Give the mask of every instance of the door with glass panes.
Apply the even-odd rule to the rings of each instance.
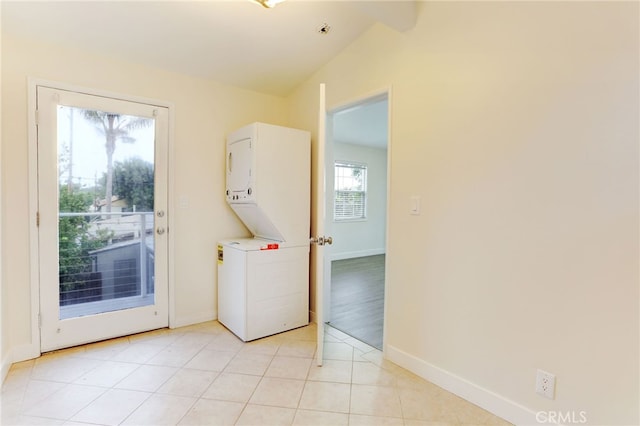
[[[37,86],[38,190],[38,221],[41,351],[47,351],[168,326],[167,252],[167,193],[168,107],[41,86]]]

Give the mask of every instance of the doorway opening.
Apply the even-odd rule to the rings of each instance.
[[[379,95],[356,102],[329,112],[327,117],[326,184],[328,189],[333,187],[332,197],[326,197],[326,212],[334,212],[327,220],[334,242],[330,252],[331,276],[329,286],[326,318],[331,326],[373,347],[383,350],[387,205],[388,175],[388,93]]]

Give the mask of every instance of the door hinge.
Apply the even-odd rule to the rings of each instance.
[[[36,226],[39,227],[40,223],[40,215],[39,211],[37,212],[36,213]]]
[[[36,126],[39,125],[39,110],[36,109],[35,112],[35,124]]]
[[[42,328],[42,317],[40,313],[38,313],[38,328]]]

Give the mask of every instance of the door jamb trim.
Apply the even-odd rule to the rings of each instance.
[[[346,100],[336,102],[331,105],[327,105],[326,110],[327,116],[346,110],[355,106],[361,105],[380,100],[386,98],[388,103],[387,114],[387,175],[386,188],[387,194],[386,211],[385,234],[385,285],[383,315],[383,346],[382,350],[383,354],[387,354],[387,329],[388,323],[387,316],[388,312],[389,294],[388,288],[389,284],[389,270],[388,266],[389,260],[389,225],[390,221],[389,217],[390,207],[391,177],[392,157],[391,159],[392,148],[392,107],[393,103],[392,98],[392,84],[384,87],[365,93],[356,96]]]

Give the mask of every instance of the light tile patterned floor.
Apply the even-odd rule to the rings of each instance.
[[[314,360],[316,329],[313,325],[244,344],[216,321],[172,330],[160,330],[45,354],[38,359],[15,364],[3,384],[1,398],[1,425],[339,425],[509,425],[505,421],[383,359],[380,352],[332,328],[327,328],[324,367],[317,367]]]

